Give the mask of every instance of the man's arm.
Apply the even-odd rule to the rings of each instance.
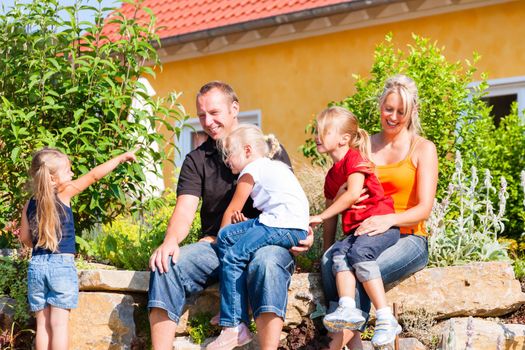
[[[172,215],[169,221],[165,237],[163,242],[153,253],[150,258],[149,265],[152,271],[155,271],[158,267],[160,274],[168,271],[169,266],[168,262],[169,256],[172,256],[172,261],[176,263],[179,253],[179,243],[185,239],[188,234],[199,204],[199,197],[191,195],[179,195]]]

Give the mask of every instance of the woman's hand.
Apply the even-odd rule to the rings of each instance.
[[[388,214],[382,215],[372,216],[363,221],[361,225],[357,228],[354,235],[358,236],[361,235],[367,234],[370,236],[378,235],[383,233],[393,226],[395,226],[395,214]]]
[[[369,198],[370,196],[368,193],[368,189],[365,187],[363,187],[362,192],[361,190],[360,196],[350,208],[355,210],[356,209],[362,209],[366,208],[366,205],[359,205],[357,204]],[[348,185],[346,181],[339,189],[334,200],[335,200],[340,196],[347,191]]]

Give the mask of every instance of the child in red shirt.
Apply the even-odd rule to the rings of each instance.
[[[370,147],[369,137],[366,131],[359,128],[357,119],[352,113],[342,107],[330,107],[321,112],[317,118],[317,148],[319,152],[329,154],[334,163],[326,176],[324,190],[327,208],[320,214],[310,217],[311,226],[323,223],[324,237],[333,237],[337,224],[337,217],[341,212],[343,232],[348,236],[334,245],[333,266],[339,297],[339,305],[335,311],[326,315],[323,320],[325,327],[332,332],[339,332],[343,329],[357,330],[366,322],[361,311],[356,308],[355,298],[356,278],[360,281],[375,306],[378,322],[388,323],[388,327],[382,327],[374,335],[372,342],[375,347],[392,343],[401,329],[387,304],[382,278],[376,259],[382,252],[397,242],[400,236],[399,228],[393,227],[381,234],[372,236],[354,234],[357,227],[369,216],[394,213],[392,197],[385,196],[382,187],[373,170],[373,164],[369,161]],[[351,208],[361,195],[362,189],[366,188],[369,197],[361,202],[359,208]]]

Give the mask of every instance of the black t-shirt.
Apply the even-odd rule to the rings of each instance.
[[[202,235],[216,236],[220,228],[223,215],[229,204],[234,194],[238,175],[232,174],[231,169],[224,163],[221,155],[216,146],[216,142],[209,137],[208,140],[187,155],[183,163],[178,180],[177,191],[177,195],[191,195],[202,198],[202,204],[200,212],[201,218]],[[253,201],[249,197],[243,209],[243,214],[249,218],[256,218],[260,213],[257,209],[253,208]],[[282,161],[291,167],[291,163],[289,157],[284,148],[273,158]]]

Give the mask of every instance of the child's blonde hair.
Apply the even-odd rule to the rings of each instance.
[[[319,137],[322,141],[328,129],[335,129],[340,134],[344,134],[346,133],[350,135],[349,146],[350,147],[359,151],[362,157],[369,162],[370,162],[371,147],[370,138],[367,132],[359,127],[359,122],[353,113],[343,107],[334,106],[321,111],[317,117],[317,129]],[[371,167],[372,163],[367,166]]]
[[[275,155],[281,151],[281,147],[276,137],[272,134],[264,135],[260,128],[254,125],[248,124],[241,124],[234,129],[225,137],[219,142],[224,159],[226,159],[230,154],[241,151],[243,147],[248,145],[251,146],[253,152],[260,156],[272,158]]]
[[[57,172],[60,166],[67,162],[68,158],[65,154],[55,149],[49,148],[44,148],[33,155],[31,167],[29,173],[32,179],[33,196],[36,201],[37,205],[36,217],[30,223],[32,236],[38,238],[36,246],[56,252],[59,242],[62,237],[60,218],[60,211],[63,210],[57,201],[56,188],[53,184],[52,178]]]
[[[410,117],[407,127],[408,130],[417,134],[421,134],[421,126],[418,111],[419,106],[418,103],[418,90],[415,81],[406,75],[399,74],[391,77],[386,81],[383,92],[379,99],[379,104],[381,108],[390,94],[397,93],[403,101],[404,114]]]

